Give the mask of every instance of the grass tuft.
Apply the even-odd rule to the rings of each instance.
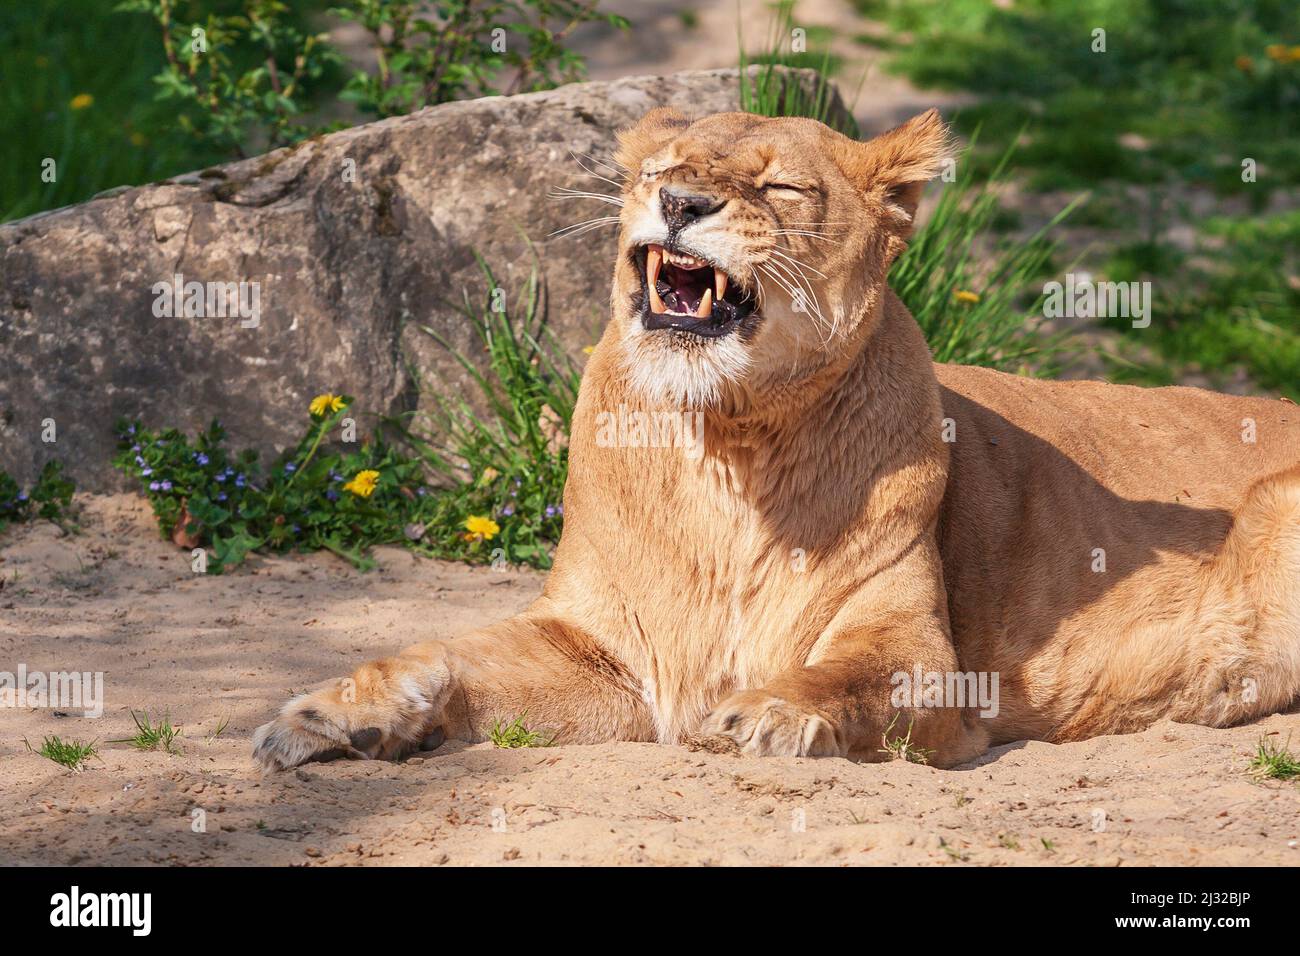
[[[164,716],[157,724],[152,724],[147,713],[131,711],[131,716],[137,728],[137,733],[131,737],[109,741],[113,743],[128,743],[142,751],[152,751],[160,748],[171,754],[179,753],[179,747],[176,741],[182,734],[182,730],[179,726],[173,727],[168,717]]]
[[[546,328],[543,287],[535,266],[511,308],[487,262],[476,255],[487,290],[481,302],[466,295],[461,310],[487,357],[485,372],[434,328],[421,327],[464,368],[478,390],[475,403],[457,396],[438,396],[435,413],[423,420],[396,423],[403,438],[430,470],[446,477],[451,484],[437,493],[441,512],[454,522],[469,514],[490,516],[500,527],[500,538],[493,543],[507,560],[547,570],[563,522],[563,491],[568,471],[568,436],[582,372]]]
[[[1280,745],[1266,735],[1261,738],[1257,745],[1257,750],[1250,762],[1248,771],[1251,775],[1263,779],[1291,780],[1300,777],[1300,761],[1290,750],[1290,735],[1285,744]]]
[[[509,749],[550,746],[554,738],[544,736],[541,732],[530,730],[524,724],[527,714],[522,714],[508,722],[496,718],[489,730],[489,738],[498,748]]]
[[[859,133],[852,115],[831,110],[835,102],[835,90],[830,77],[838,64],[830,53],[793,52],[790,48],[795,23],[793,17],[795,0],[782,0],[775,6],[775,15],[770,24],[765,49],[752,63],[745,50],[742,32],[738,34],[739,58],[740,110],[765,116],[811,117],[855,139]],[[817,71],[818,81],[811,92],[788,74],[786,70],[811,68]],[[750,65],[757,67],[751,76]]]
[[[894,718],[882,733],[882,746],[878,752],[889,755],[896,760],[902,760],[923,765],[927,765],[934,752],[932,749],[923,748],[913,744],[911,738],[913,726],[913,722],[910,718],[906,735],[902,736],[895,736],[891,741],[889,734],[894,728],[900,715],[896,713]]]
[[[24,738],[24,744],[29,752],[34,752],[78,773],[85,768],[86,760],[99,757],[94,741],[87,743],[69,740],[65,741],[56,735],[46,736],[39,749],[32,748],[29,742]]]
[[[1041,283],[1050,270],[1056,245],[1049,235],[1071,213],[1077,202],[1067,206],[1027,239],[998,239],[991,249],[981,249],[979,240],[992,234],[1001,207],[998,198],[1013,151],[1007,150],[987,178],[980,177],[969,159],[976,142],[974,137],[958,163],[958,180],[946,186],[933,213],[891,269],[890,285],[920,324],[937,362],[985,366],[1011,372],[1050,374],[1054,355],[1061,347],[1058,339],[1044,336],[1039,329],[1043,319]],[[1027,289],[1039,289],[1027,304],[1023,301]]]

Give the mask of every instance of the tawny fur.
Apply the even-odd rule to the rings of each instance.
[[[628,170],[609,325],[585,372],[572,429],[564,531],[543,595],[524,613],[461,639],[428,641],[288,705],[255,735],[255,757],[272,769],[330,755],[393,758],[447,736],[480,741],[494,718],[523,715],[564,742],[647,740],[671,743],[695,732],[728,736],[749,753],[881,757],[882,736],[893,727],[948,766],[1012,739],[1066,740],[1140,729],[1161,718],[1224,726],[1290,706],[1300,694],[1300,409],[1278,400],[1235,398],[1202,391],[1031,380],[977,368],[933,365],[919,328],[885,283],[888,267],[905,246],[921,189],[948,158],[948,132],[934,110],[863,145],[812,121],[723,114],[696,121],[659,109],[621,136],[619,160]],[[677,237],[759,295],[762,316],[753,332],[710,341],[641,326],[636,246],[667,239],[657,194],[668,183],[726,202]],[[997,672],[1001,682],[997,716],[980,716],[974,708],[893,706],[890,675],[923,671]],[[601,415],[623,408],[703,412],[704,454],[674,448],[612,447],[596,440]]]

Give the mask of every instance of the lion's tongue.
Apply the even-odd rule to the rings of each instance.
[[[689,256],[664,250],[662,246],[653,245],[648,249],[647,264],[647,275],[652,311],[658,314],[668,311],[680,314],[691,314],[699,318],[712,317],[716,290],[719,301],[728,287],[728,277],[722,270],[710,267],[706,261]]]

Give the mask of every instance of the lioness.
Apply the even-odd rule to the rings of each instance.
[[[992,745],[1025,738],[1062,741],[1139,729],[1160,718],[1222,726],[1289,706],[1300,692],[1300,410],[1284,401],[1229,397],[1189,388],[1142,389],[1091,382],[1044,382],[972,367],[934,366],[919,328],[885,282],[888,267],[905,247],[923,185],[943,167],[950,136],[934,110],[863,144],[810,120],[727,113],[693,121],[661,108],[620,136],[622,211],[610,322],[586,369],[572,425],[564,530],[543,595],[522,614],[460,639],[428,641],[358,669],[350,680],[292,700],[254,736],[255,758],[270,769],[336,756],[392,759],[450,737],[481,741],[493,718],[523,714],[563,742],[678,741],[693,733],[731,738],[745,753],[881,758],[882,738],[906,736],[942,767],[969,760]],[[630,408],[700,415],[701,452],[597,440],[602,423]],[[997,677],[997,701],[948,700],[954,674]]]

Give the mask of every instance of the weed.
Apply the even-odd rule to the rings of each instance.
[[[87,743],[75,741],[65,741],[56,735],[45,737],[40,749],[33,749],[28,741],[24,738],[24,744],[29,752],[34,752],[76,772],[83,770],[88,759],[99,757],[94,741]]]

